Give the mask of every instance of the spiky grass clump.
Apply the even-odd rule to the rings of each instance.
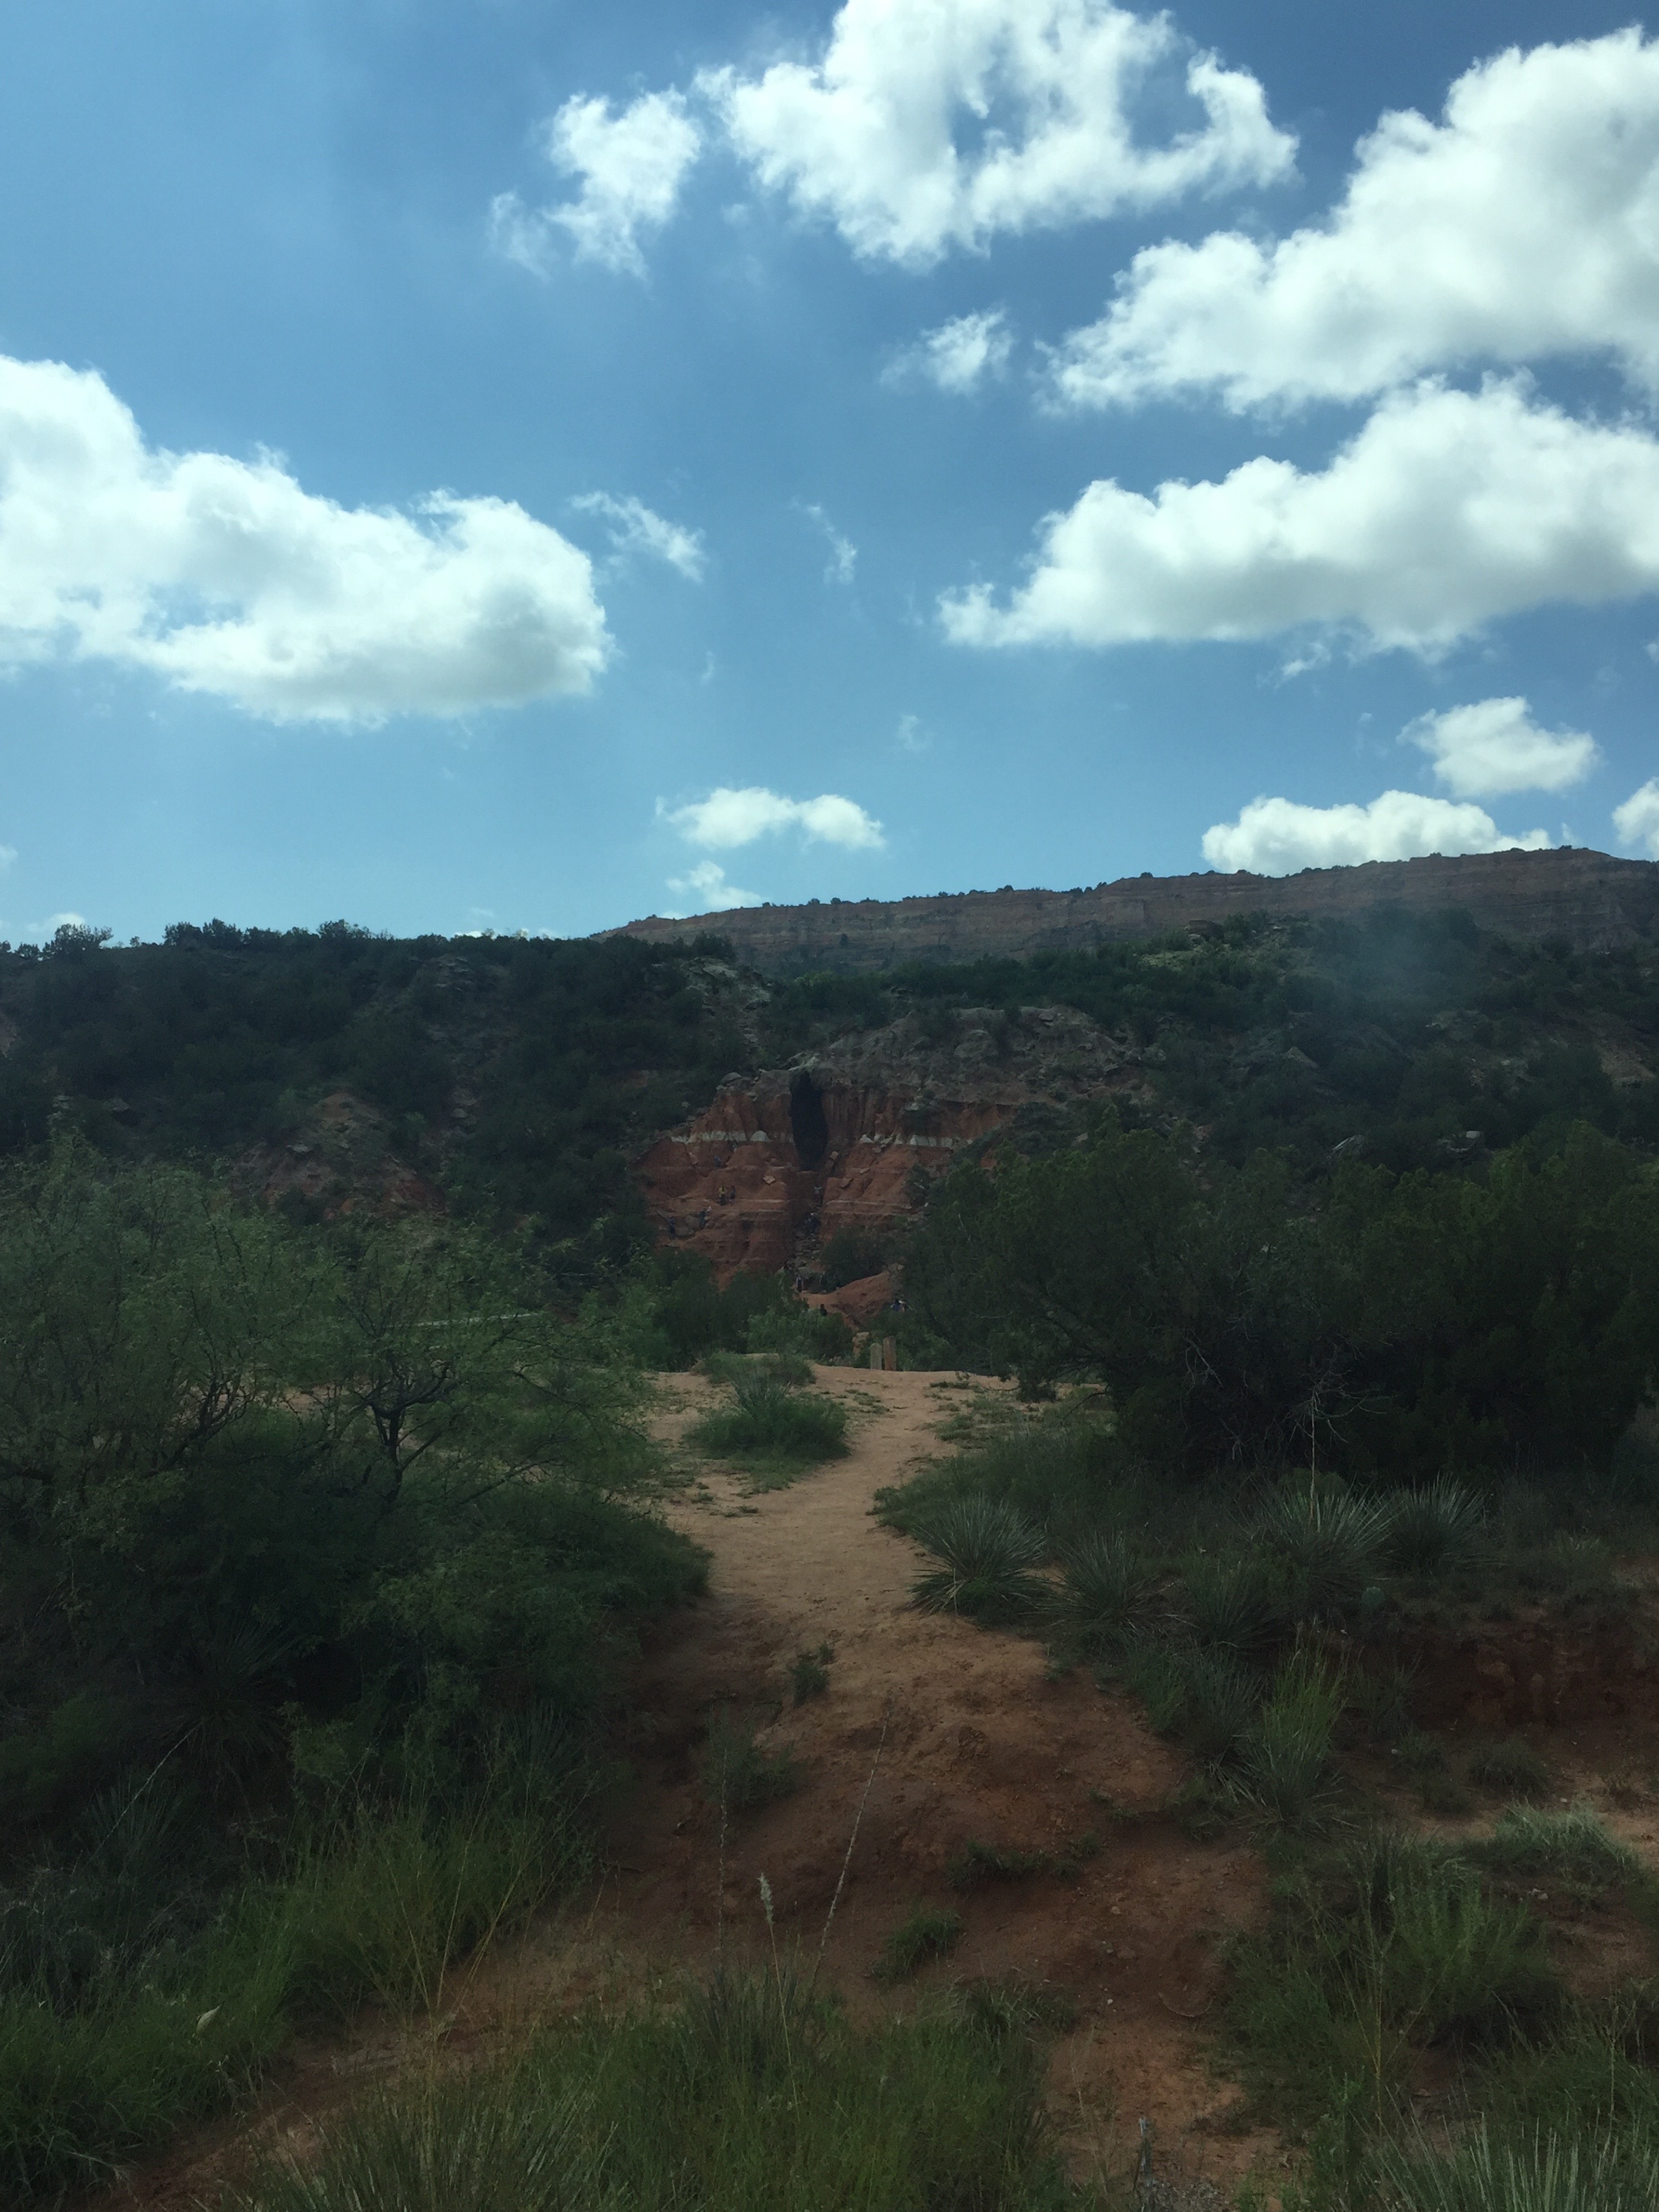
[[[1392,1526],[1390,1506],[1344,1492],[1295,1486],[1279,1492],[1261,1511],[1252,1530],[1257,1543],[1282,1565],[1297,1617],[1312,1621],[1338,1622],[1356,1611],[1381,1562]]]
[[[1237,1948],[1229,2015],[1237,2057],[1248,2079],[1279,2116],[1311,2122],[1359,2106],[1381,2119],[1425,2049],[1446,2039],[1498,2048],[1536,2029],[1559,2010],[1563,1994],[1549,1963],[1543,1929],[1524,1905],[1492,1896],[1474,1869],[1449,1851],[1420,1838],[1384,1833],[1353,1848],[1285,1892],[1272,1935],[1245,1939]]]
[[[1444,1475],[1422,1489],[1396,1492],[1391,1499],[1385,1553],[1389,1565],[1396,1572],[1425,1577],[1441,1577],[1470,1563],[1474,1555],[1486,1514],[1483,1502],[1468,1486]]]
[[[1546,1759],[1522,1738],[1517,1736],[1478,1747],[1468,1757],[1464,1768],[1468,1779],[1482,1788],[1514,1799],[1537,1800],[1547,1795],[1552,1786],[1552,1771]]]
[[[980,2212],[1057,2212],[1079,2203],[1049,2148],[1042,2112],[1042,2065],[1029,2039],[941,2014],[885,2022],[865,2033],[781,1981],[728,1978],[677,2007],[587,2012],[501,2059],[487,2059],[455,2079],[425,2074],[324,2121],[303,2164],[283,2159],[235,2203],[240,2212],[823,2212],[830,2206],[887,2212],[950,2206]]]
[[[812,1650],[802,1650],[797,1653],[790,1668],[793,1704],[798,1706],[828,1692],[830,1678],[828,1669],[834,1656],[832,1647],[825,1642]]]
[[[1659,2200],[1659,2154],[1650,2148],[1626,2144],[1603,2132],[1564,2137],[1544,2130],[1498,2141],[1484,2124],[1448,2153],[1437,2152],[1426,2142],[1409,2147],[1385,2144],[1376,2158],[1376,2177],[1394,2212],[1649,2212]]]
[[[1500,1818],[1490,1839],[1471,1848],[1470,1855],[1480,1863],[1506,1873],[1529,1875],[1546,1874],[1585,1884],[1603,1887],[1639,1876],[1644,1869],[1635,1851],[1613,1836],[1590,1803],[1580,1799],[1564,1810],[1548,1812],[1514,1807]]]
[[[1253,1551],[1240,1554],[1200,1554],[1186,1563],[1181,1607],[1192,1637],[1197,1643],[1245,1658],[1254,1658],[1286,1635],[1293,1620],[1285,1574],[1272,1558]]]
[[[797,1391],[773,1375],[741,1376],[733,1384],[733,1405],[706,1414],[688,1431],[688,1439],[698,1449],[744,1461],[784,1462],[803,1468],[846,1454],[848,1419],[845,1407],[822,1394]]]
[[[1060,1640],[1091,1657],[1110,1657],[1121,1652],[1144,1616],[1155,1582],[1141,1554],[1121,1534],[1097,1531],[1068,1547],[1061,1556],[1062,1585],[1055,1609],[1055,1625]]]
[[[1019,1622],[1032,1618],[1047,1597],[1047,1586],[1035,1571],[1048,1549],[1043,1534],[1006,1503],[980,1494],[969,1494],[945,1505],[917,1534],[918,1541],[942,1564],[912,1582],[912,1600],[922,1611],[958,1613],[988,1624]]]
[[[920,1905],[884,1942],[880,1960],[874,1971],[878,1979],[890,1983],[909,1979],[926,1965],[950,1955],[964,1930],[962,1917],[955,1911]]]
[[[811,1361],[799,1352],[787,1351],[744,1354],[718,1350],[707,1355],[701,1363],[701,1370],[708,1378],[729,1387],[757,1379],[770,1379],[787,1387],[809,1386],[815,1378]]]
[[[1126,1685],[1146,1703],[1149,1723],[1158,1733],[1177,1737],[1200,1761],[1214,1765],[1229,1758],[1255,1720],[1261,1701],[1261,1680],[1230,1654],[1188,1645],[1147,1644],[1131,1649],[1123,1669]]]
[[[1330,1785],[1332,1734],[1345,1702],[1341,1674],[1312,1653],[1297,1652],[1280,1667],[1266,1704],[1238,1743],[1238,1790],[1248,1802],[1284,1821],[1293,1821],[1305,1814]]]
[[[700,1766],[704,1790],[708,1802],[734,1814],[753,1811],[794,1793],[800,1786],[801,1778],[793,1744],[769,1753],[757,1742],[755,1732],[727,1711],[714,1714],[708,1726]]]

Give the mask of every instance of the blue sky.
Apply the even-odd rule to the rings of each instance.
[[[575,7],[521,0],[0,0],[0,937],[40,936],[64,915],[148,938],[174,919],[584,933],[649,912],[1252,866],[1260,869],[1547,841],[1659,853],[1659,50],[1623,12],[1586,3],[1332,9],[1312,0],[1205,1],[1160,18],[1091,0],[848,0],[846,6]]]

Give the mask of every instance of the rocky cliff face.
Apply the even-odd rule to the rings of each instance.
[[[1042,1006],[1012,1015],[968,1008],[927,1029],[915,1017],[842,1038],[800,1066],[729,1080],[705,1113],[653,1144],[635,1168],[664,1243],[706,1255],[724,1279],[738,1270],[812,1269],[823,1244],[842,1229],[879,1234],[917,1208],[917,1168],[940,1170],[957,1150],[988,1134],[1026,1108],[1136,1088],[1146,1051],[1110,1037],[1074,1009]]]
[[[650,917],[610,933],[683,941],[712,929],[731,939],[740,960],[769,974],[787,975],[811,969],[878,970],[911,961],[961,962],[988,955],[1016,957],[1148,937],[1245,913],[1342,917],[1388,903],[1420,912],[1465,908],[1481,927],[1513,939],[1563,938],[1579,950],[1599,950],[1659,935],[1659,865],[1574,848],[1542,853],[1509,852],[1307,871],[1291,878],[1209,874],[1167,878],[1146,876],[1063,892],[1032,890],[747,909],[682,920]]]

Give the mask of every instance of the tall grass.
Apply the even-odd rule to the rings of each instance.
[[[1498,2139],[1481,2125],[1449,2153],[1437,2153],[1425,2143],[1408,2148],[1389,2143],[1378,2154],[1375,2171],[1392,2212],[1650,2212],[1659,2201],[1659,2148],[1632,2145],[1602,2133],[1565,2138],[1542,2130],[1516,2138]]]
[[[1492,1896],[1474,1869],[1421,1839],[1385,1834],[1348,1850],[1285,1901],[1276,1930],[1239,1945],[1228,2016],[1236,2057],[1259,2095],[1281,2119],[1313,2120],[1358,2102],[1376,2125],[1387,2123],[1417,2053],[1440,2041],[1494,2046],[1555,2018],[1563,2001],[1539,1923],[1523,1905]]]
[[[342,2014],[371,1996],[398,2009],[436,2006],[450,1973],[580,1876],[590,1862],[568,1790],[562,1801],[550,1779],[503,1765],[478,1790],[453,1803],[412,1796],[390,1808],[356,1801],[319,1825],[278,1874],[246,1881],[193,1941],[150,1950],[72,2005],[55,2001],[50,1982],[15,1950],[13,1975],[0,1993],[0,2202],[23,2207],[109,2179],[118,2166],[191,2120],[235,2102],[253,2086],[299,2020]]]
[[[845,1407],[823,1394],[796,1390],[773,1374],[741,1375],[732,1385],[732,1405],[708,1413],[688,1431],[688,1440],[698,1449],[747,1462],[781,1462],[799,1469],[846,1454],[848,1419]]]
[[[457,2082],[419,2081],[376,2098],[328,2125],[307,2167],[274,2166],[240,2203],[241,2212],[1053,2212],[1085,2201],[1063,2180],[1041,2115],[1041,2065],[1027,2039],[957,2019],[922,2017],[860,2033],[783,1979],[723,1981],[666,2010],[587,2014]]]

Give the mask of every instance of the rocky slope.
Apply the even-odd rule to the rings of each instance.
[[[683,920],[653,916],[607,933],[673,943],[714,930],[730,939],[740,960],[767,973],[878,970],[911,961],[963,962],[990,955],[1016,957],[1132,940],[1249,913],[1323,917],[1351,915],[1388,903],[1420,913],[1463,908],[1482,928],[1518,939],[1559,937],[1578,950],[1601,950],[1659,936],[1659,865],[1574,848],[1424,859],[1320,870],[1275,879],[1242,872],[1158,878],[1148,875],[1066,891],[1005,890],[883,902],[832,901],[793,907],[767,906]]]

